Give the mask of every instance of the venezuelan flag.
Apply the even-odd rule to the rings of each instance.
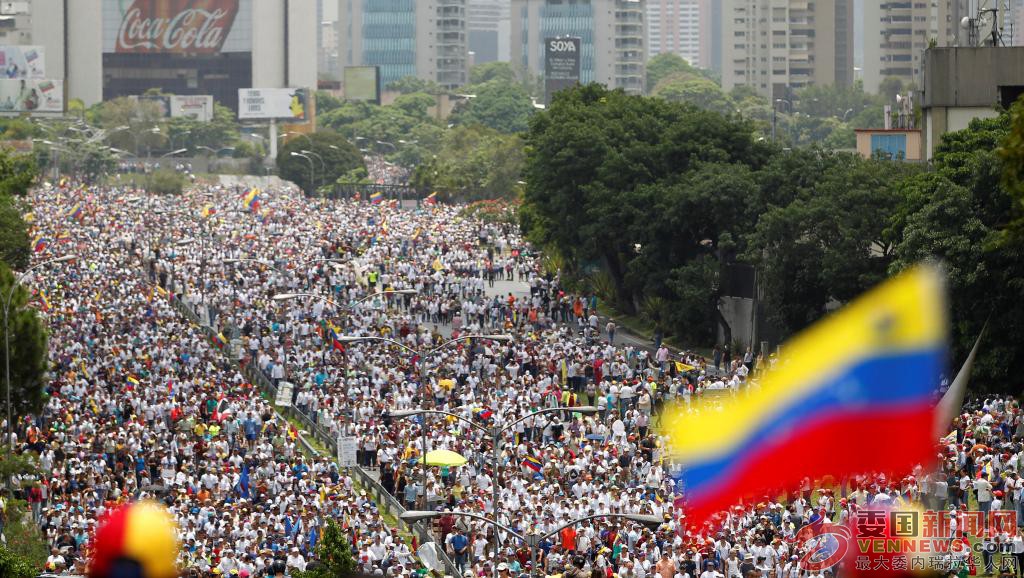
[[[43,236],[37,236],[33,241],[33,250],[37,253],[41,252],[45,250],[49,243],[49,239]]]
[[[207,204],[202,207],[201,212],[201,217],[205,219],[208,218],[217,212],[212,204]]]
[[[532,456],[528,456],[523,460],[522,465],[536,472],[540,472],[542,468],[542,462],[538,459]]]
[[[376,205],[382,203],[384,198],[381,192],[378,191],[373,193],[369,197],[370,203]]]
[[[225,346],[227,342],[225,338],[222,333],[217,333],[212,335],[211,340],[214,346],[221,350]]]
[[[78,203],[70,208],[65,215],[70,219],[76,221],[80,221],[84,216],[84,212],[81,203]]]
[[[129,375],[126,379],[128,382],[134,386],[138,386],[141,382],[133,375]]]
[[[258,188],[252,188],[244,197],[244,202],[245,206],[254,212],[259,210],[260,204],[260,192]]]
[[[437,191],[433,192],[424,199],[424,203],[431,206],[436,204],[437,200]]]
[[[794,338],[783,348],[784,360],[763,378],[760,387],[717,410],[708,408],[690,415],[681,406],[665,413],[670,455],[682,466],[679,481],[685,483],[688,521],[698,524],[743,498],[757,496],[772,489],[795,487],[803,477],[842,476],[872,471],[903,472],[934,457],[934,410],[932,398],[946,357],[946,313],[942,273],[935,267],[921,266],[892,279]]]
[[[45,312],[49,311],[51,307],[50,302],[46,293],[44,290],[39,290],[39,294],[42,306],[42,310]]]

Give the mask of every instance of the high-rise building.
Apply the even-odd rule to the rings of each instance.
[[[647,12],[648,52],[649,56],[664,53],[674,53],[685,59],[689,64],[703,68],[710,68],[710,44],[711,0],[647,0]]]
[[[63,79],[67,99],[81,99],[87,106],[119,96],[138,95],[154,88],[177,95],[212,95],[220,104],[237,109],[239,88],[317,87],[317,59],[308,56],[316,53],[317,20],[315,3],[292,0],[206,0],[183,3],[177,0],[34,0],[30,1],[31,34],[30,44],[40,46],[44,54],[48,78]],[[4,6],[27,2],[3,2]],[[17,44],[8,36],[6,43]]]
[[[495,61],[510,61],[510,0],[467,0],[467,26],[469,51],[474,53],[474,64]]]
[[[897,78],[906,85],[913,84],[920,86],[924,51],[933,43],[937,46],[953,46],[967,42],[966,33],[960,26],[961,18],[968,16],[969,2],[965,0],[950,0],[864,2],[864,53],[863,78],[865,91],[877,92],[881,82],[887,78]]]
[[[339,60],[343,66],[379,66],[382,88],[401,78],[411,76],[434,81],[446,88],[455,88],[467,82],[467,60],[468,52],[466,20],[467,0],[385,0],[368,2],[364,0],[339,0]]]
[[[749,86],[768,98],[788,98],[792,91],[812,84],[827,85],[851,85],[853,75],[853,0],[722,0],[722,86],[727,91],[740,84]]]
[[[645,0],[511,0],[511,39],[512,61],[521,64],[534,74],[544,74],[545,39],[559,37],[577,37],[581,39],[580,83],[599,82],[611,88],[620,88],[631,94],[643,93],[646,57]]]

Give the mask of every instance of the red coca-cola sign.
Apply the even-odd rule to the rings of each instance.
[[[116,39],[115,50],[120,53],[218,53],[230,32],[239,8],[239,0],[134,0],[123,15]]]

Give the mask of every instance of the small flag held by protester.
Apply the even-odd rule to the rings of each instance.
[[[425,204],[432,206],[436,204],[437,200],[437,193],[438,192],[434,191],[424,199]]]
[[[532,456],[526,456],[523,461],[522,465],[536,472],[540,472],[542,468],[542,462],[538,459]]]
[[[201,217],[205,219],[217,213],[212,204],[207,204],[202,207],[201,213]]]
[[[720,410],[708,407],[691,414],[681,407],[667,410],[664,420],[671,458],[681,466],[679,476],[685,484],[688,521],[697,525],[742,499],[780,488],[795,488],[806,475],[812,479],[828,474],[838,477],[873,471],[904,472],[934,457],[934,407],[932,396],[945,362],[947,324],[942,272],[936,267],[920,266],[892,279],[802,333],[783,346],[783,360],[761,379],[760,388],[724,405]]]
[[[41,235],[36,237],[33,241],[33,250],[37,253],[41,252],[45,250],[49,244],[49,239]]]
[[[65,215],[71,220],[80,222],[84,217],[84,211],[80,202],[70,208]]]
[[[227,343],[226,338],[219,332],[212,335],[211,339],[214,346],[219,349],[223,349]]]
[[[383,195],[380,191],[376,191],[369,196],[370,204],[377,205],[382,203],[384,199]]]

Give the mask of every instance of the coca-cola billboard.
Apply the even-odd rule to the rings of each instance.
[[[222,52],[250,51],[251,47],[251,32],[237,22],[242,11],[246,20],[251,19],[248,0],[104,0],[104,53],[183,54],[214,54]]]

